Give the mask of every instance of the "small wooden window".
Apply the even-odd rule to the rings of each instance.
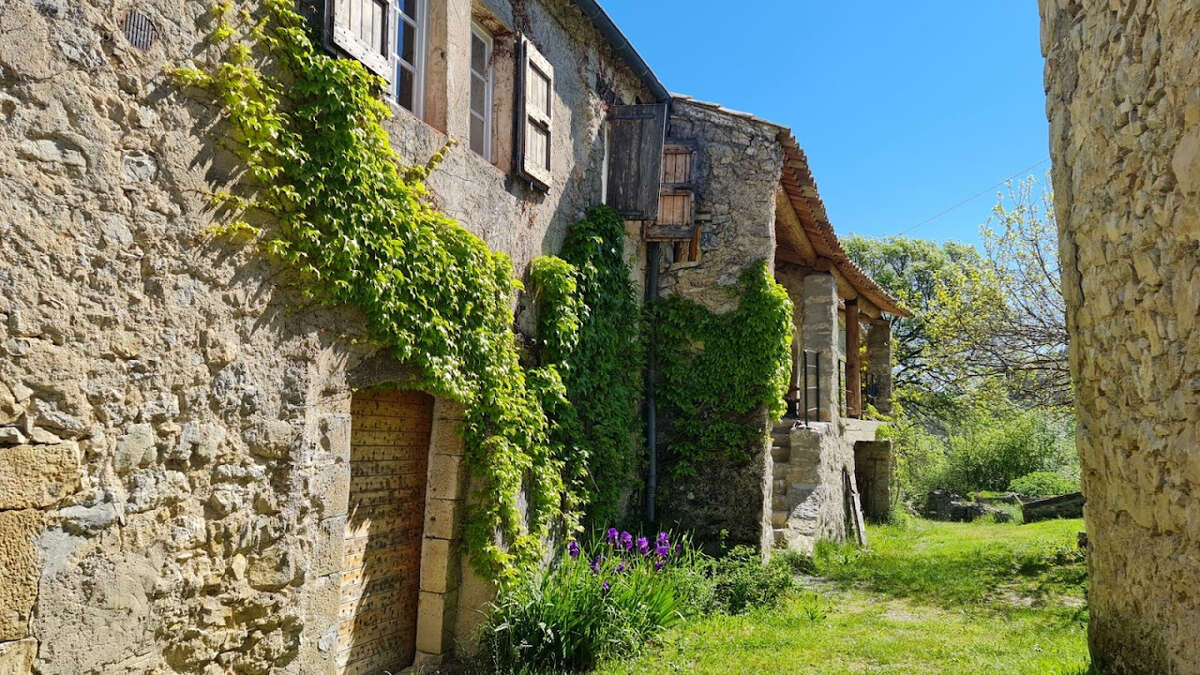
[[[326,35],[326,45],[362,63],[369,71],[385,80],[389,98],[418,116],[422,115],[426,38],[426,14],[427,0],[329,0],[325,7],[332,7]]]
[[[470,55],[470,68],[471,74],[469,108],[469,143],[472,150],[491,161],[492,119],[492,103],[493,81],[491,59],[493,47],[493,39],[480,25],[472,24]]]
[[[519,146],[521,150],[520,167],[524,176],[545,188],[551,184],[552,152],[552,114],[554,95],[554,71],[548,60],[542,55],[528,38],[522,38],[522,64],[521,141]]]

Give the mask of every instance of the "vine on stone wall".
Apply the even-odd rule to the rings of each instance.
[[[776,282],[762,261],[742,272],[740,279],[741,300],[736,310],[718,315],[695,303],[677,296],[660,300],[650,310],[656,318],[657,356],[661,381],[657,395],[660,412],[671,421],[670,435],[665,445],[672,471],[678,476],[691,475],[703,462],[720,458],[737,462],[750,460],[749,450],[763,441],[762,411],[766,411],[772,424],[783,415],[792,359],[791,344],[793,335],[792,306],[785,289]]]
[[[509,259],[433,207],[423,181],[443,157],[445,147],[424,166],[402,167],[381,123],[390,114],[378,95],[383,83],[354,60],[332,58],[316,48],[291,0],[265,0],[259,21],[241,12],[249,40],[236,42],[229,1],[215,7],[214,44],[224,47],[218,62],[208,68],[180,68],[172,71],[179,84],[203,90],[217,102],[232,128],[235,150],[249,171],[244,194],[217,194],[213,200],[242,214],[220,231],[252,235],[263,250],[297,272],[302,290],[323,302],[356,306],[365,314],[371,335],[396,358],[418,369],[421,388],[465,403],[466,463],[481,490],[472,501],[465,525],[466,548],[477,569],[487,577],[505,584],[542,559],[542,543],[558,525],[575,530],[581,501],[567,487],[580,482],[579,467],[568,471],[554,423],[570,406],[563,380],[553,363],[526,372],[519,363],[510,302],[518,284]],[[267,213],[269,226],[252,226],[244,214]],[[571,342],[571,325],[560,326],[560,350]],[[279,76],[268,75],[254,61],[261,58],[279,70]],[[517,505],[523,489],[529,497],[524,515]]]
[[[583,220],[570,228],[560,258],[544,257],[534,261],[533,279],[539,307],[539,335],[543,338],[545,359],[557,367],[574,410],[558,421],[552,437],[563,447],[569,463],[577,463],[578,491],[586,507],[587,524],[597,527],[610,525],[620,519],[622,508],[639,468],[635,432],[642,426],[639,410],[644,362],[640,313],[629,265],[623,257],[624,224],[617,212],[607,206],[590,209]]]

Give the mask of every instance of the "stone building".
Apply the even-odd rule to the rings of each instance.
[[[475,625],[491,591],[462,564],[458,544],[464,492],[458,405],[404,388],[408,371],[368,345],[362,316],[351,310],[310,306],[267,258],[234,242],[205,235],[222,220],[205,197],[238,169],[211,126],[215,112],[181,93],[163,71],[204,57],[212,3],[200,0],[129,2],[14,0],[0,12],[0,350],[0,672],[304,672],[364,672],[441,660]],[[406,161],[423,164],[449,137],[461,140],[429,182],[442,209],[513,260],[520,275],[534,256],[557,252],[567,226],[604,197],[606,109],[613,103],[666,101],[665,90],[597,5],[589,0],[347,2],[336,7],[386,11],[400,27],[403,44],[369,44],[336,13],[304,3],[333,50],[356,55],[388,80],[392,144]],[[519,77],[548,95],[517,111],[512,84]],[[514,117],[526,124],[529,153],[515,146]],[[533,324],[521,306],[519,325]]]
[[[1041,0],[1040,5],[1054,191],[1078,423],[1077,429],[1090,556],[1089,639],[1094,661],[1108,673],[1191,673],[1200,671],[1200,501],[1200,259],[1200,61],[1197,57],[1200,6],[1188,1],[1100,3]]]
[[[725,530],[730,542],[754,544],[765,550],[778,545],[809,552],[817,539],[846,539],[852,506],[850,487],[859,483],[870,518],[883,518],[888,511],[892,469],[890,442],[875,440],[878,422],[863,418],[868,403],[884,414],[891,411],[891,317],[909,312],[856,266],[841,247],[826,214],[805,155],[787,127],[715,105],[676,95],[672,101],[663,165],[671,168],[673,153],[686,156],[690,175],[664,182],[663,195],[674,194],[668,183],[686,184],[693,199],[694,239],[669,246],[660,267],[659,292],[663,295],[679,294],[719,313],[733,309],[728,289],[748,265],[767,259],[778,282],[786,289],[794,307],[793,375],[788,415],[769,430],[764,412],[764,445],[753,450],[751,464],[710,462],[698,476],[680,482],[668,493],[667,518],[713,537]],[[647,229],[648,240],[659,230],[675,237],[670,225]],[[659,220],[668,222],[672,214],[665,196]]]
[[[308,303],[280,267],[250,248],[208,233],[225,221],[206,198],[239,172],[211,108],[182,94],[163,71],[204,57],[212,3],[200,0],[129,2],[14,0],[0,15],[0,384],[0,672],[372,672],[441,661],[468,644],[493,589],[473,574],[459,547],[466,489],[459,405],[413,388],[412,370],[371,345],[361,313]],[[684,294],[721,312],[717,290],[748,265],[767,259],[797,305],[797,366],[795,414],[732,481],[742,493],[723,489],[719,467],[699,485],[719,508],[706,511],[684,494],[674,507],[761,545],[810,545],[814,536],[844,536],[844,481],[855,473],[856,441],[874,439],[861,414],[857,345],[865,341],[875,405],[885,410],[889,384],[887,314],[904,311],[847,260],[829,226],[803,155],[786,128],[669,94],[594,0],[343,0],[299,3],[330,51],[359,60],[388,81],[390,141],[405,162],[422,163],[450,138],[460,140],[428,182],[438,206],[527,273],[531,258],[558,252],[567,227],[593,205],[609,201],[629,219],[626,249],[641,285],[648,251],[659,248],[659,292]],[[535,323],[523,296],[514,305],[516,326],[532,337]],[[801,376],[804,351],[820,361],[820,378]],[[376,33],[360,19],[373,13],[398,30]],[[679,155],[694,152],[694,179],[680,177]],[[646,235],[652,225],[674,232],[652,247]],[[656,212],[694,198],[694,210]]]

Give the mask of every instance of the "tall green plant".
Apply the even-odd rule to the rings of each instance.
[[[662,384],[658,404],[672,418],[670,435],[667,444],[675,473],[685,475],[707,459],[721,458],[744,461],[749,459],[748,449],[763,438],[762,411],[774,422],[782,416],[791,367],[792,305],[784,288],[775,282],[764,261],[747,268],[740,277],[740,302],[736,310],[720,315],[677,295],[663,300],[650,310],[655,316]]]
[[[560,256],[573,270],[583,308],[577,341],[568,351],[547,343],[548,351],[561,351],[561,370],[568,397],[574,405],[578,425],[563,442],[588,460],[588,478],[585,492],[587,521],[594,526],[618,521],[627,492],[637,483],[638,451],[637,432],[642,426],[638,407],[641,400],[644,359],[640,313],[629,265],[623,257],[625,230],[621,217],[610,207],[596,207],[588,211],[585,219],[570,227]],[[560,322],[570,315],[571,310],[543,313],[543,319]]]

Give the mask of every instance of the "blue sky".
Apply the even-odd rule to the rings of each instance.
[[[1048,157],[1037,8],[1032,0],[916,0],[909,2],[785,0],[743,0],[739,4],[706,0],[600,0],[669,90],[749,112],[791,127],[807,154],[832,222],[839,234],[882,236],[900,233]],[[909,232],[909,236],[974,243],[996,200],[993,191]],[[1022,174],[1044,176],[1048,162]]]

